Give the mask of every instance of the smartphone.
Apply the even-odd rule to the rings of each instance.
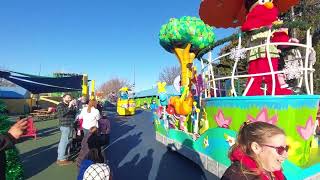
[[[30,129],[31,123],[30,125],[31,121],[29,120],[30,119],[26,117],[28,116],[20,116],[20,121],[22,119],[26,119],[23,121],[27,121],[27,128],[24,130],[23,135],[29,134],[29,132],[28,132]]]
[[[27,117],[26,115],[21,115],[20,117],[19,115],[19,120],[23,119]]]

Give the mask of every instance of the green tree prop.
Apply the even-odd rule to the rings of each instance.
[[[185,16],[179,19],[171,18],[169,22],[161,27],[159,37],[161,46],[166,50],[171,53],[175,54],[179,60],[181,67],[181,86],[188,86],[192,75],[192,69],[191,69],[193,61],[200,50],[213,43],[215,38],[213,31],[213,28],[207,25],[201,20],[195,17]]]
[[[6,151],[6,179],[9,180],[22,180],[23,178],[23,167],[19,158],[19,153],[17,149],[15,148],[13,148]],[[4,113],[6,108],[3,102],[1,100],[0,102],[0,134],[3,134],[7,132],[9,128],[12,124],[8,119],[7,115]]]

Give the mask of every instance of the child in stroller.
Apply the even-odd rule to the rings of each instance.
[[[82,122],[83,120],[77,117],[76,120],[73,125],[72,131],[71,133],[72,137],[67,147],[67,151],[66,153],[68,156],[69,157],[75,156],[80,150],[81,146],[81,143],[84,136],[84,133],[82,129]]]

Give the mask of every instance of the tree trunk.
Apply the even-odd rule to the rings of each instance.
[[[184,86],[188,86],[190,82],[190,79],[192,75],[192,65],[193,61],[195,58],[195,54],[190,52],[191,44],[188,44],[186,48],[182,49],[183,48],[175,48],[174,51],[176,55],[179,60],[181,67],[181,87]]]

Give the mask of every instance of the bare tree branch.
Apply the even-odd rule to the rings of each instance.
[[[110,98],[108,97],[115,96],[116,96],[119,89],[125,86],[129,87],[130,88],[132,86],[128,80],[117,78],[112,78],[101,85],[98,89],[98,91],[102,92],[102,96],[105,97],[110,100],[114,101],[114,97]]]
[[[172,66],[170,67],[165,67],[159,75],[159,81],[164,82],[168,83],[166,84],[168,85],[172,85],[174,83],[174,79],[178,76],[180,75],[180,68],[177,66]]]

